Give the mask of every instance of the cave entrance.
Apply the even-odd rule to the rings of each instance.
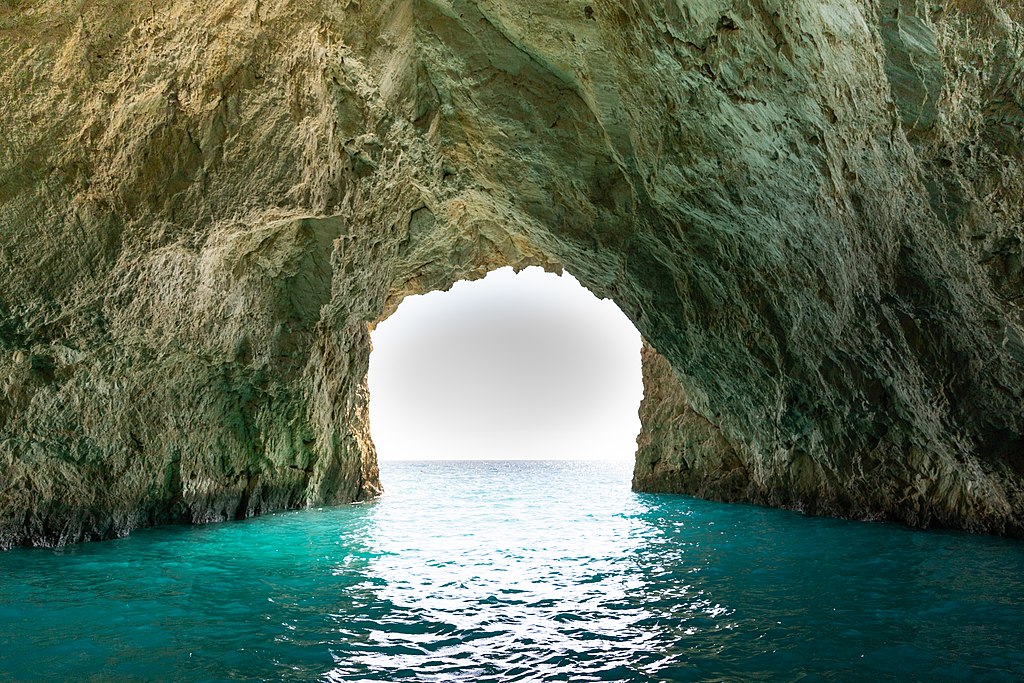
[[[374,329],[368,378],[371,434],[380,460],[633,460],[640,425],[638,411],[643,392],[641,369],[641,334],[611,300],[599,300],[568,274],[558,276],[533,266],[515,274],[512,268],[496,269],[480,280],[458,282],[448,291],[407,297],[392,315]]]

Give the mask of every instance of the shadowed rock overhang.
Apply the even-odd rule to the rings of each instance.
[[[143,525],[243,517],[271,509],[356,500],[380,491],[367,425],[368,330],[409,294],[444,288],[502,265],[567,268],[596,295],[614,300],[645,336],[645,399],[635,486],[802,508],[814,512],[1019,534],[1024,528],[1024,256],[1024,56],[1020,4],[983,0],[919,3],[908,0],[590,0],[470,0],[88,3],[33,0],[0,8],[0,547],[111,537]]]

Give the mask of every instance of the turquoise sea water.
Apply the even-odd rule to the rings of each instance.
[[[59,550],[20,549],[0,554],[0,680],[534,681],[959,680],[1020,681],[1024,675],[1024,543],[955,533],[917,532],[893,525],[810,518],[791,512],[629,492],[629,465],[596,463],[463,462],[459,463],[387,463],[381,467],[387,495],[370,504],[289,513],[202,527],[149,529],[117,541],[83,544]]]

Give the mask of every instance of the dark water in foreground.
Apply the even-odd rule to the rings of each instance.
[[[952,533],[921,533],[890,525],[807,518],[796,513],[629,492],[629,466],[580,463],[386,463],[381,472],[390,493],[373,504],[283,514],[213,526],[148,530],[117,541],[50,550],[17,550],[0,555],[0,680],[593,681],[825,680],[1023,680],[1024,671],[1024,543]]]

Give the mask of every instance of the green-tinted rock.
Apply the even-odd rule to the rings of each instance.
[[[430,291],[503,265],[566,267],[597,294],[614,299],[664,360],[649,376],[679,381],[656,412],[647,407],[637,482],[645,487],[999,532],[1019,530],[1024,509],[1024,362],[1021,251],[1024,186],[1020,167],[1021,11],[985,0],[949,2],[892,16],[862,0],[697,1],[427,0],[99,3],[78,5],[39,0],[0,7],[0,494],[0,544],[49,544],[116,535],[145,524],[223,519],[272,509],[353,500],[380,490],[365,416],[369,330],[407,294]]]

